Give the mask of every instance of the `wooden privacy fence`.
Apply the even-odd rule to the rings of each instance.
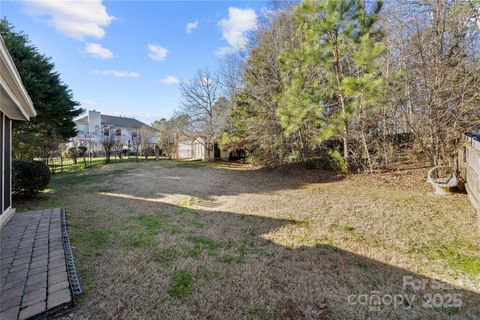
[[[473,205],[477,211],[478,220],[478,224],[480,228],[480,141],[472,137],[465,135],[464,137],[465,141],[464,148],[463,152],[460,152],[459,157],[459,165],[460,173],[461,177],[465,180],[466,184],[466,189],[468,193],[470,199]]]

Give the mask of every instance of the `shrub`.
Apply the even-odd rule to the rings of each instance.
[[[77,157],[77,149],[76,147],[72,147],[68,149],[68,153],[69,157],[73,159]]]
[[[321,169],[340,172],[345,174],[348,170],[348,166],[343,157],[339,151],[335,149],[331,149],[322,153],[319,158],[310,159],[305,162],[306,169]]]
[[[40,161],[30,161],[14,160],[12,163],[12,194],[16,196],[32,196],[45,189],[46,189],[50,180],[50,172],[48,166],[44,163]]]
[[[299,151],[291,151],[286,157],[286,161],[290,163],[296,162],[300,159],[300,155]]]
[[[83,157],[85,156],[87,151],[87,147],[83,146],[80,146],[76,149],[78,149],[78,155],[79,157]]]
[[[305,161],[305,165],[306,169],[313,170],[313,169],[317,169],[321,167],[320,163],[320,159],[309,159]]]

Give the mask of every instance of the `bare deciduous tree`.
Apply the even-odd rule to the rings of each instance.
[[[222,92],[229,102],[233,102],[236,94],[242,89],[243,85],[243,81],[242,81],[245,58],[241,52],[239,53],[234,53],[226,55],[222,60],[220,64],[219,77],[220,84],[222,87]]]
[[[119,158],[120,159],[122,159],[123,143],[122,132],[120,128],[116,128],[118,129],[115,129],[115,151]]]
[[[180,116],[177,116],[167,120],[163,118],[157,121],[152,125],[158,129],[158,144],[161,149],[165,152],[170,160],[174,156],[178,157],[178,155],[176,154],[179,136],[184,131],[183,129],[185,126],[185,119]]]
[[[134,129],[130,129],[132,130],[129,130],[131,138],[131,146],[132,150],[135,155],[135,158],[137,162],[138,160],[140,150],[143,140],[142,134],[141,134],[140,130]]]
[[[207,69],[200,69],[194,77],[194,78],[180,85],[181,95],[181,108],[180,112],[187,121],[183,134],[193,139],[202,138],[198,141],[203,144],[207,152],[207,160],[212,159],[215,143],[220,137],[223,131],[225,120],[224,114],[227,108],[226,103],[220,102],[220,84],[218,76]]]
[[[405,75],[396,86],[397,92],[390,96],[393,105],[400,103],[398,114],[392,113],[398,122],[405,125],[405,130],[413,135],[417,144],[417,154],[424,154],[431,165],[446,164],[453,166],[457,146],[463,132],[472,130],[480,125],[480,116],[478,112],[480,101],[480,79],[478,75],[480,71],[480,31],[477,24],[480,13],[477,7],[467,1],[422,0],[411,3],[398,1],[390,3],[386,14],[388,21],[385,29],[390,36],[387,45],[393,64]]]
[[[99,136],[99,139],[104,149],[105,153],[105,163],[110,163],[110,159],[112,151],[112,149],[115,145],[115,132],[114,128],[107,126],[103,126]]]
[[[155,134],[154,131],[147,128],[141,128],[138,132],[138,133],[140,137],[139,141],[140,149],[141,152],[145,158],[146,159],[148,159],[148,155],[153,152],[152,151],[152,144],[151,142]]]

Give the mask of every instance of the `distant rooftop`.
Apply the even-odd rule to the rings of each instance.
[[[136,129],[147,127],[151,129],[155,129],[154,128],[136,119],[127,117],[118,116],[114,116],[101,114],[101,124],[108,125],[116,127],[120,127]],[[88,124],[88,116],[85,116],[75,121],[77,123]]]

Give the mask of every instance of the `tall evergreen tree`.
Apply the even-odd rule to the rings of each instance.
[[[273,97],[282,93],[282,84],[280,70],[278,61],[280,56],[293,39],[294,23],[292,15],[285,10],[277,13],[273,13],[269,20],[259,27],[252,42],[252,49],[244,64],[242,90],[236,93],[234,101],[235,105],[230,115],[221,143],[232,150],[239,149],[245,150],[250,162],[274,165],[297,159],[296,154],[301,148],[297,144],[298,140],[295,136],[285,137],[277,112],[278,104]]]
[[[284,91],[278,96],[279,106],[278,113],[286,134],[298,133],[309,120],[319,129],[318,138],[322,140],[338,133],[342,135],[344,159],[348,161],[349,153],[350,128],[353,116],[360,114],[364,115],[359,119],[364,119],[367,114],[367,109],[375,104],[380,92],[382,81],[379,73],[378,62],[383,52],[383,48],[373,27],[382,6],[380,1],[376,2],[369,14],[365,8],[364,1],[356,0],[323,0],[319,1],[305,0],[296,8],[294,14],[297,27],[296,44],[285,51],[281,58],[282,77],[284,84]],[[365,143],[365,151],[368,159],[368,150]]]
[[[73,119],[84,111],[78,107],[79,103],[73,100],[72,91],[61,81],[60,74],[54,70],[54,65],[49,58],[39,52],[37,48],[31,44],[27,36],[22,32],[17,32],[14,28],[6,19],[1,19],[0,24],[0,33],[9,51],[37,112],[37,116],[28,122],[14,122],[14,152],[17,157],[47,156],[48,152],[56,149],[59,143],[63,142],[76,135],[75,125]],[[18,144],[22,141],[22,149],[18,150]]]

